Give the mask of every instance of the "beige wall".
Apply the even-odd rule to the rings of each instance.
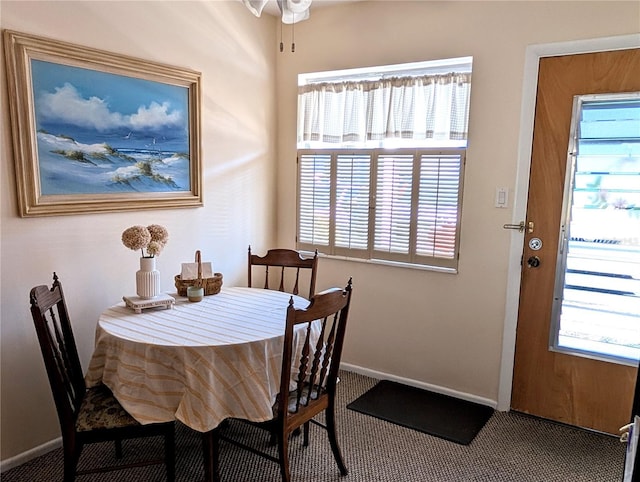
[[[245,283],[246,244],[253,243],[257,252],[273,245],[292,246],[295,233],[295,127],[296,77],[297,73],[473,55],[474,63],[469,149],[465,181],[460,274],[452,275],[321,258],[318,289],[346,282],[347,276],[354,276],[355,292],[344,360],[352,365],[416,383],[432,385],[492,404],[497,399],[510,237],[500,227],[511,220],[511,211],[492,208],[495,186],[514,188],[525,50],[529,44],[609,36],[638,32],[640,11],[637,2],[361,2],[314,10],[311,18],[295,27],[296,54],[289,52],[289,26],[284,28],[286,53],[277,52],[279,24],[267,16],[256,20],[239,2],[9,2],[1,0],[1,28],[9,28],[197,70],[203,72],[203,148],[205,191],[205,208],[29,219],[17,218],[5,81],[2,75],[2,160],[0,175],[1,323],[1,461],[5,461],[58,437],[57,421],[28,310],[28,291],[34,285],[48,282],[51,272],[56,269],[65,285],[84,364],[90,355],[96,318],[102,309],[133,290],[138,257],[120,244],[120,231],[133,224],[160,223],[168,227],[172,239],[158,261],[164,287],[169,290],[180,263],[200,249],[225,276],[225,285]]]
[[[0,3],[2,27],[191,69],[202,72],[202,148],[205,204],[203,208],[23,219],[17,216],[5,79],[3,72],[1,89],[2,113],[0,181],[1,201],[1,457],[2,461],[59,437],[59,429],[29,310],[28,292],[32,286],[49,283],[55,269],[64,285],[84,368],[91,353],[97,316],[104,308],[135,292],[134,280],[139,256],[121,245],[120,232],[134,224],[161,223],[170,231],[169,243],[157,261],[163,290],[173,289],[173,276],[179,272],[181,262],[191,261],[197,248],[225,277],[225,284],[246,284],[246,253],[249,242],[260,252],[275,243],[275,64],[276,42],[274,18],[255,19],[239,2],[94,2],[4,2]]]
[[[296,53],[278,54],[278,183],[278,239],[282,244],[295,235],[295,130],[297,73],[311,72],[465,56],[474,56],[469,130],[470,134],[465,176],[459,274],[453,275],[355,262],[320,259],[319,288],[354,277],[353,310],[343,357],[345,363],[455,394],[495,405],[498,397],[509,263],[519,262],[520,253],[509,259],[511,233],[502,229],[503,224],[512,222],[512,202],[507,210],[493,207],[496,186],[509,187],[512,201],[515,194],[525,54],[528,45],[571,41],[640,32],[640,6],[639,2],[522,2],[439,2],[367,1],[314,11],[310,19],[295,27]],[[285,47],[290,32],[285,28]]]

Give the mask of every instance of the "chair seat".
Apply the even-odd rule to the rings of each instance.
[[[111,429],[128,427],[140,425],[120,404],[109,389],[104,385],[100,385],[96,387],[88,389],[82,401],[76,422],[76,430],[79,432],[85,432],[104,429]]]
[[[298,394],[297,391],[290,391],[288,399],[288,412],[292,414],[297,413],[298,409],[298,406],[305,406],[320,397],[318,396],[325,392],[324,388],[318,393],[318,387],[314,387],[311,392],[311,402],[308,402],[309,397],[308,392],[308,384],[305,384],[304,394],[301,396],[299,404],[297,398]],[[276,400],[272,408],[274,418],[278,417],[279,400]]]

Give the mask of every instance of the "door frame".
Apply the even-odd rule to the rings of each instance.
[[[526,48],[523,81],[516,179],[514,187],[512,221],[515,225],[525,220],[526,214],[533,133],[539,59],[543,57],[548,57],[634,48],[640,48],[640,34],[627,35],[565,42],[531,45]],[[503,411],[509,411],[511,404],[511,396],[520,288],[521,274],[521,258],[523,251],[523,234],[516,231],[510,231],[511,235],[509,253],[502,350],[497,409]]]

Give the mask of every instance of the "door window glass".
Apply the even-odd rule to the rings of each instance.
[[[598,358],[612,359],[623,363],[636,362],[640,357],[640,93],[579,96],[575,99],[567,180],[554,303],[554,322],[551,337],[552,349],[571,352]]]

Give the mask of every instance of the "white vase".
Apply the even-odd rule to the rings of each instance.
[[[152,299],[160,294],[160,274],[156,267],[156,258],[140,257],[140,269],[136,273],[136,288],[138,296],[143,299]]]

